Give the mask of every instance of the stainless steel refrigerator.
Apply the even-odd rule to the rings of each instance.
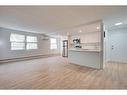
[[[63,40],[63,51],[62,56],[64,57],[68,57],[68,40]]]

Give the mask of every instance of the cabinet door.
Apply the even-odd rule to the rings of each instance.
[[[85,41],[85,35],[80,35],[80,39],[81,43],[85,43],[86,39]]]

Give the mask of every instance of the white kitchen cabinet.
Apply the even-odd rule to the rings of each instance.
[[[90,33],[82,34],[78,36],[73,36],[72,38],[72,42],[73,40],[73,39],[77,37],[78,38],[80,38],[81,43],[95,43],[100,42],[100,32],[92,32],[94,33]]]

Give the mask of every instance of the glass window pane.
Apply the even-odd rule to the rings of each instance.
[[[57,45],[56,44],[52,44],[51,47],[51,49],[57,49]]]
[[[37,43],[27,43],[27,49],[37,49],[38,47],[37,48]]]
[[[56,43],[56,39],[55,38],[51,38],[51,43]]]
[[[25,40],[25,35],[15,34],[11,34],[10,39],[11,42],[24,42]]]
[[[55,38],[51,38],[50,41],[50,49],[57,49],[57,40]]]
[[[37,37],[31,36],[27,36],[27,42],[37,42]]]
[[[25,48],[25,43],[21,43],[20,41],[20,43],[16,42],[11,42],[11,50],[24,50]]]

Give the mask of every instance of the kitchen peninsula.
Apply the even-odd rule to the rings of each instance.
[[[86,66],[99,69],[102,68],[100,62],[101,62],[100,57],[101,59],[101,55],[99,50],[93,50],[79,49],[69,49],[69,53],[68,58],[70,63],[77,64],[82,66]]]
[[[101,24],[99,23],[94,23],[96,24],[88,25],[85,27],[85,33],[83,29],[83,27],[81,31],[74,35],[71,35],[70,41],[71,46],[68,51],[68,57],[69,63],[73,64],[82,65],[80,66],[85,66],[98,69],[102,69],[103,67],[103,50],[102,46],[101,39],[103,33],[100,32],[102,32],[101,29]],[[73,41],[76,41],[77,38],[78,42],[77,43]],[[86,30],[87,28],[87,32]]]

